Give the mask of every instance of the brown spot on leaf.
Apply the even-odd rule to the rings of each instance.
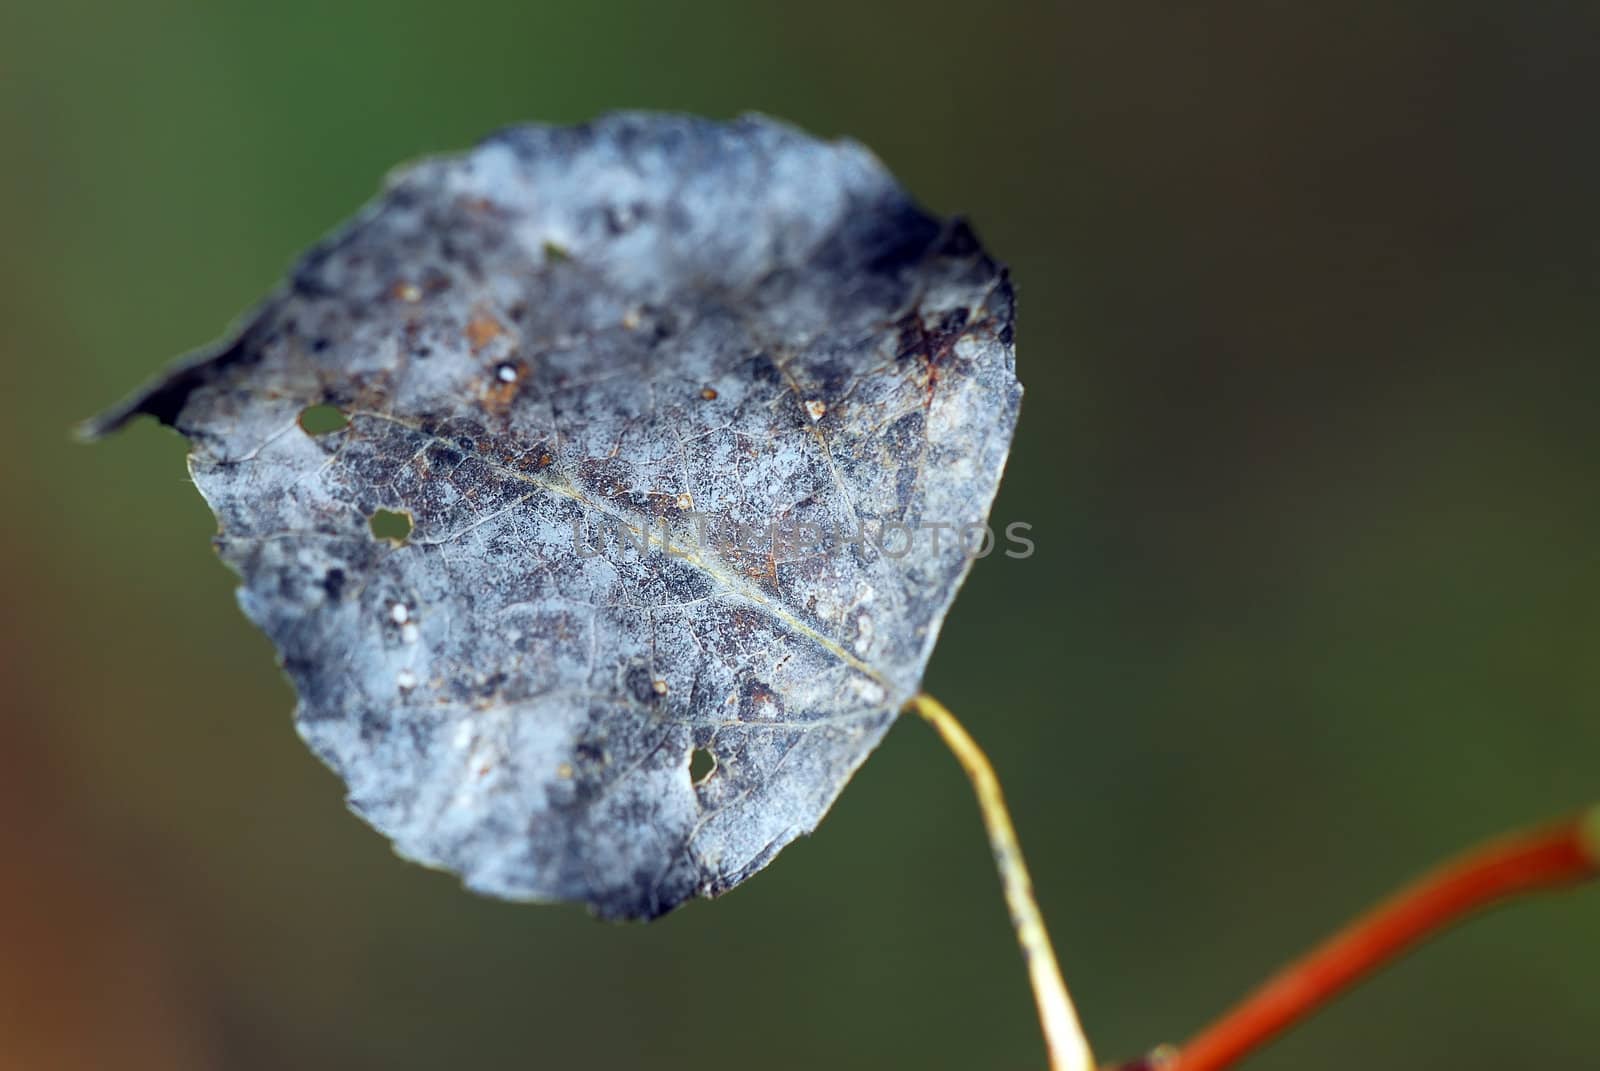
[[[527,374],[526,366],[521,361],[503,361],[490,369],[489,378],[482,392],[483,407],[491,416],[504,417],[519,394]]]
[[[952,356],[956,344],[965,332],[969,317],[969,310],[962,308],[946,310],[931,325],[925,321],[919,307],[897,321],[894,326],[897,332],[896,355],[897,360],[915,359],[921,362],[927,397],[927,405],[931,403],[942,370]]]
[[[478,352],[505,333],[505,328],[497,319],[486,313],[476,312],[467,323],[466,334],[473,353]]]

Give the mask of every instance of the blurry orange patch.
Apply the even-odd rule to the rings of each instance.
[[[478,352],[505,333],[505,328],[498,320],[487,314],[475,313],[466,326],[467,339],[474,353]]]
[[[120,861],[128,852],[105,854],[101,830],[83,822],[70,796],[84,787],[71,782],[45,738],[21,720],[0,719],[0,804],[8,818],[0,828],[0,1024],[0,1067],[22,1071],[194,1071],[221,1066],[211,1044],[205,1010],[187,990],[184,941],[189,932],[142,907],[162,900],[164,873],[160,867],[133,868]],[[122,895],[136,885],[149,897]]]

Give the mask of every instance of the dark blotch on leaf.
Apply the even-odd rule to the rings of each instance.
[[[337,568],[332,568],[325,573],[322,580],[322,587],[329,601],[338,601],[343,593],[346,577],[344,570]]]
[[[629,691],[638,702],[646,704],[653,704],[659,701],[660,697],[656,688],[655,678],[644,666],[635,666],[628,671],[626,683]]]

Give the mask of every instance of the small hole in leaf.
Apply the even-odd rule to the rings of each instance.
[[[373,536],[378,539],[391,541],[398,544],[406,541],[413,528],[413,522],[409,513],[380,509],[370,517],[369,522]]]
[[[349,420],[343,411],[332,405],[320,404],[307,407],[299,415],[299,425],[308,435],[317,436],[341,430],[349,425]]]
[[[689,759],[689,773],[692,784],[697,786],[706,782],[718,766],[714,755],[708,750],[701,748],[696,748],[691,751]]]

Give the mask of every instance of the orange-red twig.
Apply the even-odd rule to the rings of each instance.
[[[1146,1064],[1167,1071],[1221,1071],[1378,968],[1392,962],[1410,948],[1470,914],[1523,894],[1600,876],[1600,806],[1573,820],[1494,841],[1449,863],[1384,902],[1277,975],[1170,1057]]]

